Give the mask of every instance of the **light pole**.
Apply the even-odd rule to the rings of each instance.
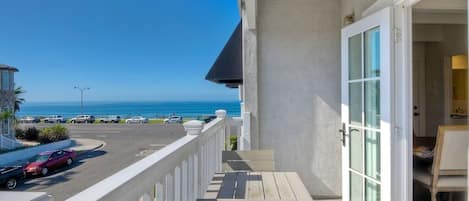
[[[75,86],[74,89],[76,89],[80,90],[81,94],[81,115],[83,115],[83,97],[84,91],[89,90],[91,89],[87,87],[85,88],[81,88],[77,86]]]

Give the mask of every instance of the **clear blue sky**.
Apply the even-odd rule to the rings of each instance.
[[[123,0],[81,0],[77,1],[51,0],[30,0],[26,1],[10,0],[2,0],[0,4],[0,63],[18,67],[20,71],[16,76],[16,84],[23,87],[27,92],[25,96],[27,102],[60,101],[79,101],[79,91],[72,89],[76,85],[92,88],[86,94],[85,99],[96,101],[149,101],[184,100],[199,101],[203,100],[218,101],[237,100],[238,91],[206,81],[204,77],[220,52],[240,19],[236,0],[137,0],[133,1]]]

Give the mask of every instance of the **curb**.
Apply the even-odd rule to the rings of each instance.
[[[100,143],[102,144],[97,145],[97,146],[90,149],[84,150],[76,151],[77,156],[78,156],[94,151],[99,149],[105,146],[107,144],[104,142]],[[74,147],[69,147],[72,148]]]

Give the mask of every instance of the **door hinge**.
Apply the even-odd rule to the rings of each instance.
[[[398,126],[395,126],[394,128],[394,132],[396,136],[401,136],[402,132],[402,128]]]
[[[400,28],[398,27],[394,27],[393,32],[394,38],[394,42],[397,43],[401,42],[402,40],[402,32]]]

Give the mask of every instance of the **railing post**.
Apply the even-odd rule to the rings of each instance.
[[[203,128],[203,122],[201,121],[196,120],[192,120],[183,124],[184,127],[186,132],[187,132],[187,135],[200,135]]]
[[[251,116],[250,112],[244,112],[242,115],[243,126],[241,128],[241,138],[239,141],[240,143],[239,150],[251,150],[251,138],[250,134],[251,126],[250,122],[251,120]]]
[[[229,132],[230,127],[227,121],[226,114],[227,116],[227,111],[225,110],[218,110],[214,113],[216,113],[217,118],[223,119],[223,128],[221,129],[222,133],[217,134],[217,138],[215,140],[216,153],[215,162],[215,166],[216,172],[221,172],[222,170],[222,151],[225,150],[226,146],[229,146],[230,139],[229,138],[230,130]]]

